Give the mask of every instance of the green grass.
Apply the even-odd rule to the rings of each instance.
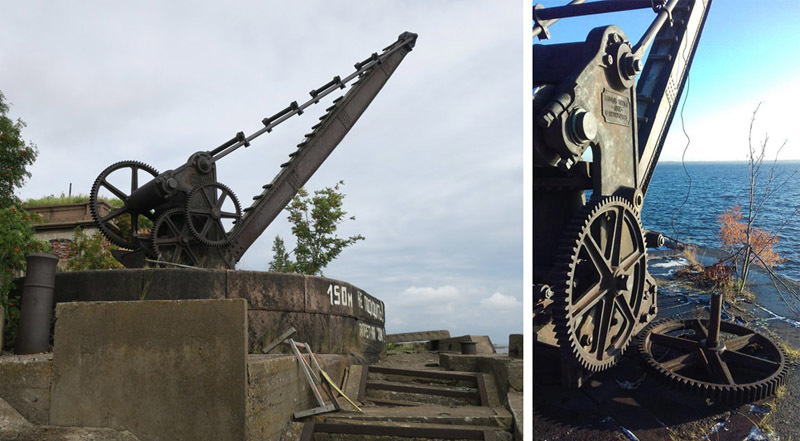
[[[60,196],[50,195],[34,199],[27,199],[23,204],[24,208],[28,208],[52,205],[60,205],[80,203],[84,203],[89,201],[89,196],[82,194],[67,196],[62,193]],[[123,204],[121,200],[117,199],[113,199],[99,198],[113,207],[121,207]]]

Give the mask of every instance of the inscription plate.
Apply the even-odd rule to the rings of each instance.
[[[602,91],[602,112],[606,122],[629,127],[631,118],[631,107],[629,98],[625,95],[607,90]]]

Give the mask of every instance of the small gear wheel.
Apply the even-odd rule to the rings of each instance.
[[[778,387],[784,384],[788,370],[785,352],[773,340],[746,327],[734,323],[721,321],[718,340],[720,344],[708,348],[710,322],[706,319],[668,319],[651,323],[642,333],[638,343],[638,348],[647,369],[663,383],[715,401],[730,404],[738,404],[760,400],[773,395]]]
[[[588,371],[598,372],[616,364],[638,329],[651,319],[654,312],[645,301],[652,292],[646,266],[646,247],[638,213],[629,202],[619,197],[608,197],[598,201],[591,201],[569,225],[556,259],[555,274],[563,278],[552,285],[554,289],[553,317],[557,339],[566,359],[572,358]]]
[[[211,183],[196,187],[190,192],[186,202],[187,224],[194,237],[204,244],[210,246],[222,246],[230,244],[237,231],[236,225],[240,222],[242,213],[238,199],[230,188],[220,183]]]
[[[156,169],[146,164],[136,161],[120,161],[106,168],[96,179],[91,189],[89,202],[91,214],[99,229],[110,242],[120,247],[135,251],[141,247],[139,232],[142,222],[141,215],[153,222],[156,216],[150,211],[140,211],[130,208],[127,202],[129,196],[145,182],[139,182],[139,171],[145,172],[154,178],[160,175]],[[107,213],[101,213],[101,191],[107,192],[110,196],[121,200],[124,205],[120,208],[113,208]],[[121,188],[117,185],[121,183],[126,184]],[[114,174],[114,179],[108,179]],[[102,211],[106,211],[104,206]]]
[[[151,239],[153,251],[159,260],[165,262],[193,266],[198,266],[206,254],[208,246],[200,242],[191,232],[186,221],[186,214],[182,208],[173,208],[163,212],[154,225]]]

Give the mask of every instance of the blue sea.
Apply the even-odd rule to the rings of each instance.
[[[744,215],[747,206],[749,193],[748,164],[744,162],[694,162],[683,165],[679,163],[663,162],[657,166],[645,198],[642,214],[643,228],[660,232],[673,238],[711,248],[720,248],[718,219],[722,213],[736,205],[741,206]],[[796,211],[800,206],[800,161],[785,161],[776,163],[772,189],[777,188],[764,205],[756,220],[757,227],[774,231],[780,229],[776,250],[787,260],[777,267],[777,273],[800,282],[800,218]],[[761,180],[757,186],[759,196],[762,192],[773,163],[765,161],[761,169]],[[692,186],[689,192],[690,177]]]

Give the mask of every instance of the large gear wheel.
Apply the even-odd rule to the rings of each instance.
[[[777,388],[784,384],[788,370],[785,353],[772,339],[737,324],[729,322],[720,322],[719,345],[711,348],[707,345],[710,324],[708,319],[669,319],[651,323],[645,330],[638,343],[639,351],[649,371],[664,383],[702,397],[729,404],[738,404],[760,400],[774,394]]]
[[[195,187],[189,194],[186,205],[186,211],[188,215],[187,224],[194,237],[204,244],[211,246],[222,246],[230,244],[237,231],[236,225],[240,222],[242,213],[238,199],[230,188],[220,183],[212,183]],[[230,221],[230,226],[226,228],[225,221]]]
[[[585,369],[591,372],[601,371],[616,364],[638,329],[650,320],[655,311],[646,301],[653,292],[646,266],[646,247],[638,214],[629,202],[619,197],[609,197],[590,202],[568,227],[554,267],[557,277],[563,275],[563,279],[554,281],[555,294],[553,308],[553,316],[558,343],[566,359],[573,358]]]
[[[95,180],[90,193],[90,208],[91,214],[99,229],[110,242],[120,247],[136,251],[140,246],[138,231],[141,226],[140,216],[143,216],[151,221],[155,221],[155,215],[150,212],[140,212],[129,208],[127,202],[129,196],[140,187],[139,176],[139,171],[143,171],[155,177],[159,175],[158,171],[149,165],[136,161],[120,161],[106,168]],[[107,191],[115,197],[123,201],[123,207],[115,209],[104,215],[100,214],[99,204],[101,191]],[[126,184],[124,188],[120,188],[109,180],[110,176],[116,172],[117,184],[123,179]]]
[[[196,239],[191,232],[186,221],[186,214],[182,208],[174,208],[166,211],[160,216],[154,225],[151,237],[152,248],[159,261],[190,266],[199,266],[209,247]]]

